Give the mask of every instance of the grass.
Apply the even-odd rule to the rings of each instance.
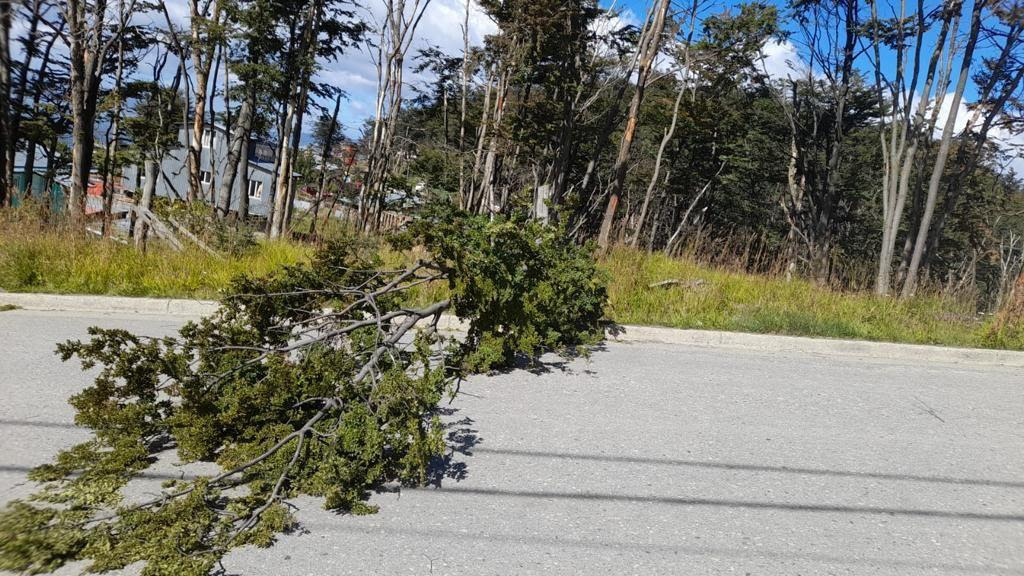
[[[310,251],[309,247],[283,242],[264,242],[239,257],[220,260],[197,248],[176,252],[155,243],[143,254],[130,246],[110,241],[103,241],[57,228],[40,229],[27,223],[5,221],[0,223],[0,289],[15,292],[34,292],[211,299],[216,298],[232,277],[242,273],[260,274],[308,258]]]
[[[746,332],[942,345],[961,347],[982,347],[1024,350],[1024,334],[1014,331],[993,334],[987,319],[976,314],[970,304],[936,295],[922,295],[910,300],[880,297],[864,292],[840,292],[810,282],[747,274],[702,266],[690,261],[669,258],[659,254],[650,255],[627,249],[616,249],[601,262],[610,275],[608,315],[618,323]],[[682,280],[678,286],[650,287],[664,280]]]
[[[937,295],[923,295],[908,301],[877,297],[869,293],[840,292],[808,282],[741,273],[627,249],[615,249],[599,263],[610,279],[608,317],[617,323],[822,337],[1024,350],[1024,330],[1014,329],[994,333],[987,320],[976,315],[971,305]],[[242,256],[221,260],[197,249],[175,252],[155,244],[144,254],[127,245],[101,240],[36,223],[0,219],[0,289],[10,291],[215,299],[232,277],[241,273],[262,274],[283,265],[302,261],[312,254],[308,246],[285,242],[262,242]],[[418,287],[409,298],[419,303],[445,298],[446,286],[438,283]],[[385,266],[398,267],[419,256],[383,251]],[[680,280],[679,284],[659,288],[650,285],[664,280]]]

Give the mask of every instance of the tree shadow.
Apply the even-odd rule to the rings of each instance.
[[[434,457],[427,468],[427,485],[436,488],[441,488],[444,480],[463,481],[468,475],[468,464],[462,459],[473,456],[473,448],[483,441],[474,427],[475,422],[472,418],[464,417],[456,420],[451,420],[444,424],[446,449],[444,455]],[[460,411],[456,408],[444,407],[438,411],[445,417],[453,417]]]
[[[537,376],[545,375],[557,372],[565,374],[575,374],[580,373],[594,376],[594,371],[587,369],[577,371],[573,366],[575,361],[589,359],[592,354],[607,351],[605,342],[595,344],[585,345],[558,351],[550,350],[538,356],[532,356],[517,354],[511,366],[493,372],[504,375],[520,371],[524,371]]]
[[[612,338],[617,338],[625,334],[626,330],[624,326],[613,321],[608,321],[602,324],[606,335]]]

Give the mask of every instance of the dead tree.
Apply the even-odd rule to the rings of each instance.
[[[383,211],[388,192],[388,180],[392,170],[394,138],[402,104],[403,78],[405,56],[414,38],[416,30],[431,0],[385,0],[384,22],[380,23],[379,35],[375,61],[377,72],[377,92],[366,172],[360,193],[359,212],[360,225],[365,228],[375,228],[376,215]]]
[[[645,26],[637,48],[638,60],[636,85],[631,102],[613,171],[612,179],[609,189],[608,198],[598,238],[598,245],[603,251],[609,247],[611,232],[625,179],[638,120],[640,107],[643,101],[646,85],[649,80],[655,59],[659,52],[670,5],[670,0],[659,0],[657,7]]]
[[[674,136],[678,122],[680,106],[686,92],[691,90],[692,74],[690,56],[690,46],[694,33],[699,0],[694,0],[690,10],[690,22],[688,35],[681,48],[682,52],[681,66],[683,77],[679,84],[677,95],[674,104],[670,126],[666,128],[656,156],[654,170],[651,176],[632,237],[629,241],[630,246],[636,247],[641,234],[651,200],[661,173],[662,164],[665,151]]]
[[[973,6],[969,33],[965,43],[958,80],[952,95],[951,107],[944,126],[928,186],[928,191],[924,206],[924,210],[917,228],[917,234],[901,296],[905,298],[912,296],[916,291],[919,270],[936,206],[940,186],[950,150],[952,137],[960,106],[970,73],[981,25],[982,13],[986,3],[978,0]]]
[[[905,68],[907,56],[902,25],[897,30],[895,77],[891,79],[883,79],[881,58],[879,20],[876,1],[872,3],[872,43],[875,60],[875,87],[880,106],[884,107],[887,96],[890,109],[890,119],[882,118],[880,136],[883,160],[882,191],[882,242],[879,253],[879,264],[875,287],[876,293],[884,295],[889,292],[892,282],[891,277],[896,241],[909,191],[911,174],[919,161],[918,149],[922,139],[929,139],[934,127],[935,114],[927,122],[925,115],[931,104],[941,105],[949,75],[939,71],[939,64],[951,26],[951,22],[958,13],[951,9],[943,10],[940,30],[934,41],[923,85],[918,94],[918,84],[926,30],[926,15],[923,1],[919,0],[916,15],[913,67],[908,87],[906,80]],[[911,100],[917,96],[916,110],[912,109]],[[891,87],[887,95],[883,87],[886,83]],[[905,14],[906,0],[901,3],[901,9]]]

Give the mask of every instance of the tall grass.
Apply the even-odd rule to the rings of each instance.
[[[617,322],[675,327],[930,344],[969,347],[990,347],[1024,349],[1024,337],[1010,332],[993,335],[988,320],[974,312],[973,305],[961,299],[946,297],[940,294],[924,294],[909,300],[880,297],[868,292],[842,292],[802,280],[786,281],[778,276],[762,276],[695,264],[691,261],[620,248],[612,251],[601,262],[610,275],[608,315]],[[680,280],[677,285],[651,286],[666,280]]]
[[[234,276],[243,273],[262,274],[285,264],[295,263],[308,258],[310,251],[306,246],[284,242],[263,242],[235,257],[219,259],[195,247],[176,252],[158,242],[152,242],[146,252],[139,252],[134,247],[109,240],[103,240],[64,224],[46,224],[32,218],[7,214],[0,221],[0,288],[9,291],[165,297],[215,298]]]
[[[908,300],[878,297],[866,291],[841,291],[802,280],[785,281],[779,274],[758,275],[689,259],[620,248],[613,250],[598,262],[610,279],[607,316],[616,323],[809,336],[1024,350],[1024,326],[992,328],[990,320],[975,313],[972,302],[934,292]],[[306,245],[281,241],[260,243],[240,255],[221,260],[196,248],[177,253],[155,242],[144,254],[127,245],[90,236],[78,230],[33,219],[0,214],[0,289],[12,291],[215,299],[233,277],[242,273],[261,275],[283,265],[307,260],[313,249]],[[447,296],[447,284],[435,282],[416,287],[408,296],[411,304],[435,302]],[[384,247],[380,252],[385,267],[398,268],[427,254],[397,252]],[[679,282],[664,286],[651,286],[666,279]]]

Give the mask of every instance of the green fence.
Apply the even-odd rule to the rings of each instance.
[[[29,194],[37,201],[47,203],[53,213],[63,212],[65,205],[64,192],[62,187],[56,182],[51,182],[48,190],[45,176],[37,173],[32,173],[30,193],[27,175],[23,172],[15,172],[14,176],[17,193],[12,197],[12,206],[19,206]]]

